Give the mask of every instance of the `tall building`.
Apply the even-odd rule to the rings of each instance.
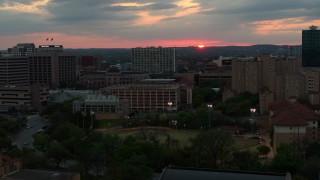
[[[175,50],[174,48],[154,47],[148,47],[146,48],[138,47],[136,48],[132,48],[131,54],[132,62],[132,69],[133,71],[137,71],[146,72],[152,74],[160,74],[166,72],[175,72]]]
[[[35,52],[35,48],[36,50],[34,43],[20,43],[15,46],[11,48],[8,48],[8,54],[12,56],[28,56],[29,53]]]
[[[237,94],[240,93],[247,91],[253,93],[258,93],[260,86],[261,88],[262,82],[262,61],[259,61],[255,58],[250,58],[248,59],[236,59],[232,60],[232,88]]]
[[[7,57],[0,57],[0,86],[24,86],[29,85],[29,83],[28,58],[26,57],[17,57],[9,56]]]
[[[48,84],[52,87],[56,87],[64,83],[68,83],[76,81],[76,58],[73,54],[58,52],[39,52],[33,53],[29,55],[29,66],[30,84]]]
[[[302,66],[305,67],[320,67],[320,30],[316,29],[319,27],[315,26],[310,26],[309,28],[311,29],[307,30],[303,30],[302,33]]]

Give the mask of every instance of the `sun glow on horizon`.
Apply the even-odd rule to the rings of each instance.
[[[199,44],[198,47],[199,48],[201,49],[205,47],[203,44]]]

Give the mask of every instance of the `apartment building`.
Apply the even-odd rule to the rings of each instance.
[[[76,56],[72,54],[60,52],[56,52],[52,51],[53,52],[41,52],[31,53],[28,58],[29,58],[29,78],[30,76],[29,83],[32,84],[48,84],[52,87],[56,87],[64,83],[68,83],[75,82],[76,78]]]
[[[238,58],[232,60],[232,88],[237,94],[243,92],[247,91],[253,93],[258,93],[259,89],[262,85],[263,79],[262,72],[263,74],[262,67],[262,61],[258,60],[257,58],[239,59]]]
[[[175,49],[173,48],[167,48],[163,47],[159,46],[161,47],[153,47],[141,48],[143,47],[132,48],[131,53],[132,65],[132,69],[133,71],[146,72],[152,74],[159,74],[167,72],[175,72],[176,69],[175,64]]]
[[[98,71],[94,72],[89,72],[85,73],[80,76],[80,83],[86,86],[91,89],[103,88],[104,87],[115,85],[131,84],[133,83],[141,80],[150,78],[148,74],[140,72],[113,72],[101,71]]]
[[[189,107],[192,103],[192,88],[188,88],[183,92],[183,96],[181,96],[181,92],[183,87],[179,84],[176,84],[174,79],[145,79],[138,83],[127,85],[121,85],[111,86],[104,89],[104,93],[114,95],[122,99],[127,99],[129,104],[129,109],[132,110],[143,110],[141,111],[156,110],[164,111],[171,110],[177,110],[182,107]],[[188,103],[183,105],[182,102]],[[187,98],[182,100],[181,98]]]

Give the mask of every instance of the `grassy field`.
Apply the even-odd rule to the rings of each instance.
[[[186,131],[179,131],[168,129],[165,129],[161,130],[144,130],[148,133],[152,133],[157,136],[160,142],[164,143],[166,139],[166,134],[170,135],[173,138],[178,140],[180,144],[181,147],[184,147],[190,145],[190,140],[191,138],[195,138],[198,134],[198,132]],[[247,150],[245,149],[251,150],[255,150],[256,146],[260,143],[256,140],[239,138],[235,138],[235,145],[234,145],[237,150]],[[142,132],[142,130],[135,129],[121,130],[115,129],[111,129],[107,131],[106,132],[106,133],[111,134],[117,134],[120,138],[124,138],[131,135],[137,137],[141,136]]]
[[[96,120],[94,123],[94,127],[98,129],[100,129],[114,127],[120,126],[122,122],[122,120],[116,119],[111,119],[109,120]]]

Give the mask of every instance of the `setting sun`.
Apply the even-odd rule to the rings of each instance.
[[[199,47],[197,48],[204,48],[205,46],[201,44],[197,46]]]

